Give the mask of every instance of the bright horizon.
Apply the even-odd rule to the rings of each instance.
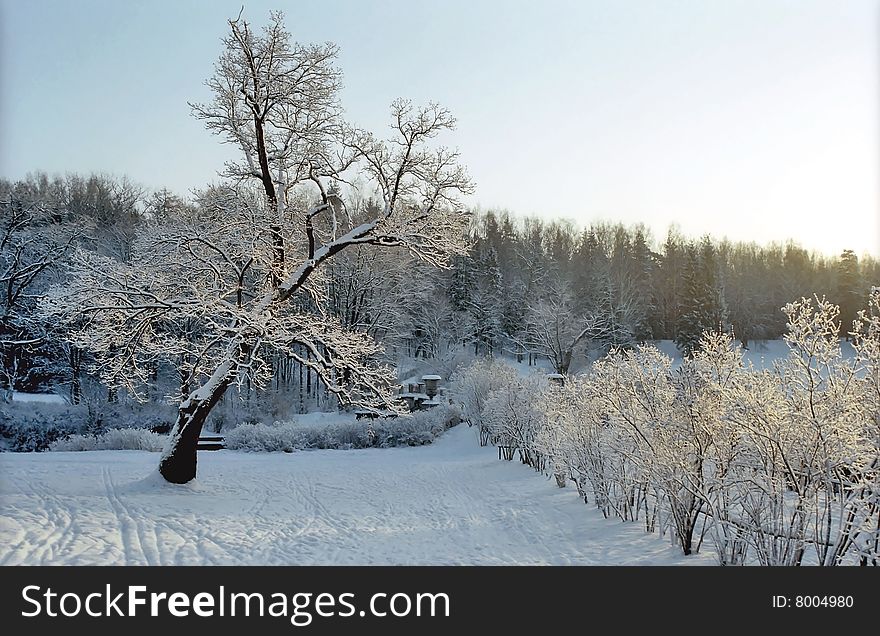
[[[340,47],[339,65],[345,75],[342,97],[348,119],[379,133],[387,129],[389,104],[396,97],[438,101],[453,111],[459,128],[446,142],[459,148],[478,189],[468,202],[483,209],[506,209],[514,215],[569,219],[582,226],[597,220],[645,224],[661,242],[669,225],[676,223],[684,234],[768,243],[789,240],[830,255],[848,249],[880,256],[880,103],[877,86],[880,51],[880,0],[827,1],[631,2],[474,2],[417,3],[400,1],[299,3],[247,1],[244,16],[257,27],[265,24],[270,8],[285,10],[288,27],[299,42],[335,41]],[[14,180],[41,169],[51,174],[101,172],[128,177],[152,190],[166,187],[182,195],[215,180],[224,160],[235,154],[191,116],[187,102],[209,99],[203,81],[211,74],[229,18],[238,14],[242,2],[136,2],[35,0],[27,3],[0,1],[0,176]]]

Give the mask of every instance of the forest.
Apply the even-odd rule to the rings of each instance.
[[[473,210],[460,238],[469,248],[442,269],[419,260],[400,247],[380,251],[359,245],[335,258],[326,269],[311,313],[322,318],[330,316],[347,330],[364,334],[382,345],[374,354],[394,366],[404,359],[438,359],[469,351],[478,356],[512,356],[530,363],[547,359],[558,374],[578,370],[616,348],[628,348],[650,340],[673,340],[684,355],[694,352],[704,331],[730,333],[746,348],[757,341],[781,338],[786,332],[785,304],[802,297],[823,297],[841,307],[841,337],[847,338],[857,312],[866,305],[871,286],[880,285],[880,261],[848,250],[835,257],[807,251],[795,243],[764,245],[684,236],[674,228],[658,240],[643,226],[628,227],[603,221],[583,228],[569,221],[516,217],[506,212]],[[1,376],[4,392],[58,392],[77,405],[87,396],[110,402],[181,395],[187,391],[190,370],[184,356],[156,355],[148,372],[137,378],[123,378],[122,349],[88,347],[77,334],[80,326],[63,318],[46,303],[49,290],[68,286],[71,275],[92,257],[129,265],[136,256],[138,240],[158,227],[196,216],[206,235],[219,230],[229,221],[210,210],[222,192],[209,188],[189,198],[163,190],[151,192],[126,177],[35,174],[19,182],[0,181],[2,220],[0,251],[3,312],[0,316]],[[258,402],[281,390],[294,397],[298,411],[335,406],[318,373],[308,366],[308,351],[298,360],[276,350],[264,378],[243,384],[244,398]],[[370,200],[348,202],[351,208],[376,206]]]

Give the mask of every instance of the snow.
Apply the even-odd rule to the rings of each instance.
[[[402,399],[426,400],[430,398],[426,393],[412,392],[402,393],[395,396]]]
[[[169,485],[156,474],[156,454],[134,451],[0,454],[0,564],[147,564],[151,565],[320,564],[556,564],[651,565],[714,564],[711,554],[684,557],[669,541],[645,532],[640,524],[608,520],[578,498],[574,488],[558,489],[553,482],[519,463],[498,461],[495,448],[480,448],[473,429],[461,424],[428,447],[285,453],[201,452],[198,480],[185,486]]]
[[[69,402],[62,396],[55,394],[29,393],[19,392],[12,392],[12,401],[20,403],[40,403],[65,405]]]
[[[771,369],[775,361],[784,359],[789,355],[790,349],[784,340],[780,339],[764,340],[750,341],[749,348],[743,351],[743,358],[746,363],[751,363],[757,369]],[[680,363],[682,356],[673,340],[658,340],[649,342],[655,346],[664,354],[672,358],[676,365]],[[841,350],[844,358],[854,358],[855,352],[851,343],[841,339]]]
[[[298,414],[293,417],[294,424],[312,427],[323,427],[336,424],[342,424],[347,422],[352,423],[356,421],[356,412],[349,413],[333,411],[334,412],[312,412],[304,414]]]
[[[427,375],[423,375],[421,379],[425,381],[439,381],[443,378],[439,375],[433,374],[429,374]]]
[[[498,356],[498,359],[509,363],[516,371],[519,376],[524,377],[529,377],[535,374],[545,377],[550,373],[554,372],[553,364],[545,358],[538,359],[530,366],[525,357],[522,362],[517,362],[515,357]]]

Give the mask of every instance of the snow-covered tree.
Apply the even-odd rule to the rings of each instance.
[[[478,426],[480,433],[480,441],[483,446],[489,443],[491,434],[490,424],[484,417],[487,402],[491,395],[517,379],[517,370],[507,363],[490,359],[479,359],[469,365],[456,371],[452,377],[451,395],[461,406],[462,418],[471,426]]]
[[[36,305],[57,273],[78,233],[78,228],[71,224],[54,223],[52,210],[43,202],[11,190],[0,198],[0,386],[8,396],[15,390],[31,390],[40,385],[40,380],[52,376],[52,350],[56,345],[53,324],[40,318]]]
[[[472,189],[456,153],[432,141],[455,124],[450,112],[434,104],[419,108],[401,99],[391,105],[392,137],[386,140],[347,125],[340,117],[335,45],[307,46],[292,42],[279,14],[274,14],[261,34],[242,19],[231,20],[220,59],[208,84],[215,96],[211,103],[192,107],[209,129],[241,148],[242,161],[226,165],[227,183],[206,192],[198,210],[173,222],[152,227],[138,238],[130,261],[124,262],[81,251],[76,256],[70,286],[56,290],[46,308],[50,312],[89,316],[89,321],[73,338],[101,354],[103,376],[134,391],[156,358],[188,356],[192,361],[191,392],[184,397],[159,468],[166,480],[183,484],[196,475],[196,443],[205,419],[232,383],[243,377],[266,381],[268,352],[283,350],[320,376],[329,390],[343,402],[354,401],[372,407],[391,406],[394,374],[378,357],[382,347],[367,335],[345,329],[325,308],[321,273],[327,263],[342,251],[356,246],[399,247],[425,262],[443,267],[451,256],[464,253],[463,235],[468,218],[455,197]],[[376,191],[377,208],[348,209],[333,192],[332,183],[362,184]],[[191,320],[200,326],[194,342],[177,337],[174,327]]]
[[[547,388],[547,381],[533,374],[525,377],[518,375],[489,394],[482,411],[482,421],[488,429],[492,443],[498,447],[503,458],[510,461],[514,454],[518,450],[521,462],[543,472],[544,462],[536,443],[545,421],[544,410],[542,406]]]
[[[864,305],[867,289],[861,275],[858,259],[853,250],[844,250],[840,257],[837,268],[835,284],[835,300],[840,308],[841,330],[841,336],[849,339],[849,335],[858,312]]]
[[[681,299],[679,305],[679,314],[675,327],[675,341],[681,351],[688,357],[697,349],[704,331],[724,331],[727,321],[727,313],[724,305],[723,288],[719,279],[719,270],[716,249],[706,237],[698,246],[689,246],[683,270]]]
[[[610,334],[609,316],[594,308],[588,312],[581,312],[574,294],[566,283],[554,277],[546,285],[542,291],[529,298],[526,307],[522,331],[515,338],[515,342],[525,351],[549,359],[556,373],[567,374],[577,353],[588,350],[594,344],[607,342]]]
[[[492,355],[501,350],[502,326],[504,309],[503,296],[504,296],[502,275],[498,263],[498,256],[494,247],[486,243],[476,245],[473,276],[474,282],[469,294],[469,300],[466,306],[472,328],[472,336],[476,354]]]

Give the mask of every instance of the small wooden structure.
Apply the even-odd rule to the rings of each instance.
[[[551,384],[559,387],[564,386],[564,375],[557,373],[552,373],[547,375],[547,377]]]

